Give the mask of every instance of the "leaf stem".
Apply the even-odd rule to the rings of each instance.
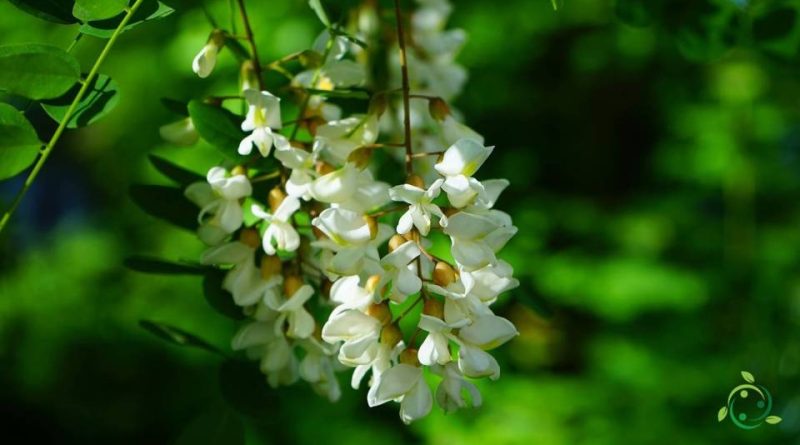
[[[36,178],[67,126],[77,109],[78,105],[84,97],[103,63],[125,27],[133,15],[145,0],[136,0],[127,12],[109,39],[90,70],[80,89],[70,105],[55,131],[39,157],[20,190],[14,199],[9,209],[5,212],[0,220],[0,234],[2,232]]]
[[[400,0],[394,0],[397,34],[400,53],[400,60],[402,79],[403,102],[404,114],[404,132],[406,155],[405,159],[406,167],[406,172],[409,176],[413,174],[411,130],[410,115],[410,90],[407,61],[407,56],[405,38],[402,15],[400,5]]]

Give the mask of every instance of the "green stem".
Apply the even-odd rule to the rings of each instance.
[[[51,138],[45,147],[25,181],[22,188],[15,197],[10,207],[4,214],[0,222],[0,233],[4,230],[11,217],[19,205],[38,175],[44,164],[62,135],[79,104],[84,97],[97,74],[101,65],[109,54],[111,49],[127,24],[132,16],[145,0],[136,0],[132,7],[128,9],[126,15],[119,24],[96,60],[89,73]]]

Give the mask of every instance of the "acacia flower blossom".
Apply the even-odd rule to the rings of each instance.
[[[441,187],[444,182],[444,179],[438,179],[426,190],[410,184],[405,184],[394,187],[390,189],[389,194],[392,200],[408,203],[410,208],[401,216],[397,226],[397,233],[401,234],[406,234],[411,230],[412,226],[417,228],[421,235],[427,236],[430,230],[431,224],[431,215],[437,216],[441,225],[446,224],[446,218],[441,210],[437,205],[432,203],[435,198],[439,195]]]
[[[212,167],[207,174],[207,182],[199,182],[189,185],[185,191],[186,197],[202,209],[198,217],[199,224],[198,235],[206,244],[215,245],[222,241],[227,235],[235,231],[241,227],[243,219],[243,211],[241,207],[240,200],[252,194],[252,188],[246,175],[240,171],[235,171],[229,176],[223,167]]]
[[[289,143],[285,136],[273,131],[282,128],[282,122],[280,112],[280,99],[268,92],[249,89],[242,92],[249,106],[247,115],[241,126],[242,131],[252,132],[242,140],[238,148],[238,153],[242,155],[249,155],[254,144],[263,157],[267,157],[273,145],[277,148],[289,148]]]
[[[292,215],[300,208],[300,202],[296,197],[290,196],[286,196],[273,213],[266,212],[261,206],[254,204],[251,209],[252,213],[257,217],[270,223],[263,235],[262,243],[264,251],[269,255],[275,255],[277,252],[276,248],[285,251],[294,251],[300,246],[300,236],[290,222]]]

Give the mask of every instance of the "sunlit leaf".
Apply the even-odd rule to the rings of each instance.
[[[309,0],[309,5],[316,14],[320,20],[326,27],[330,27],[331,23],[324,8],[321,3],[321,0]]]
[[[77,22],[77,20],[72,13],[75,0],[10,0],[10,3],[22,10],[41,19],[60,24],[69,24]]]
[[[157,258],[136,255],[129,257],[124,260],[124,265],[130,269],[139,272],[155,274],[182,275],[201,275],[206,272],[206,268],[200,266],[173,262]]]
[[[75,17],[83,21],[91,21],[111,18],[121,13],[128,6],[128,0],[75,0],[75,4],[73,8],[72,13]]]
[[[131,18],[122,31],[129,30],[143,23],[163,18],[173,13],[174,9],[159,1],[153,0],[148,0],[143,3]],[[100,38],[109,38],[113,33],[122,20],[124,16],[121,15],[116,17],[104,20],[94,21],[83,24],[80,29],[80,33]]]
[[[143,210],[150,215],[161,219],[182,228],[193,230],[197,229],[197,217],[199,210],[190,202],[185,197],[182,190],[178,188],[168,186],[152,185],[133,185],[130,189],[130,194],[133,201]]]
[[[117,104],[119,100],[119,92],[117,84],[108,75],[98,74],[94,79],[67,124],[68,128],[75,128],[87,126],[97,121],[109,113]],[[45,101],[41,104],[46,112],[54,119],[59,122],[64,118],[71,103],[77,95],[82,85],[78,83],[64,95],[58,98]]]
[[[719,410],[718,415],[718,421],[720,422],[724,420],[727,415],[728,411],[728,407],[724,406]]]
[[[153,166],[161,173],[178,184],[185,187],[192,183],[205,180],[205,178],[201,175],[192,171],[185,169],[161,157],[152,154],[148,156],[148,158]]]
[[[22,113],[8,104],[0,103],[0,180],[15,176],[28,167],[35,161],[42,145],[34,129]]]
[[[67,92],[80,79],[80,67],[76,59],[62,49],[52,46],[37,44],[16,44],[0,46],[0,90],[19,95],[35,100],[59,97]]]
[[[216,354],[225,355],[220,349],[201,338],[184,330],[171,325],[166,324],[149,320],[140,320],[139,324],[144,329],[162,339],[174,344],[181,346],[185,346],[199,348]]]
[[[743,378],[746,382],[751,383],[751,384],[755,382],[755,379],[753,375],[749,372],[745,371],[741,371],[741,374]]]
[[[219,149],[227,156],[233,158],[237,158],[238,156],[236,149],[245,135],[242,131],[240,125],[242,118],[223,108],[209,104],[196,100],[192,100],[188,106],[189,114],[196,129],[202,138]]]

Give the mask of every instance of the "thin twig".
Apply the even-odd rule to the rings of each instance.
[[[403,19],[400,6],[400,0],[394,0],[398,42],[400,51],[400,59],[402,80],[404,118],[404,133],[406,153],[406,172],[408,176],[413,174],[411,131],[410,114],[410,86],[408,72],[406,47],[403,23]]]
[[[17,194],[9,208],[0,220],[0,233],[4,229],[43,167],[76,111],[78,105],[84,97],[97,74],[101,65],[109,54],[111,49],[114,45],[133,15],[145,0],[136,0],[134,4],[129,8],[94,63],[82,85],[60,122],[54,133],[45,147],[25,181],[22,188]]]

